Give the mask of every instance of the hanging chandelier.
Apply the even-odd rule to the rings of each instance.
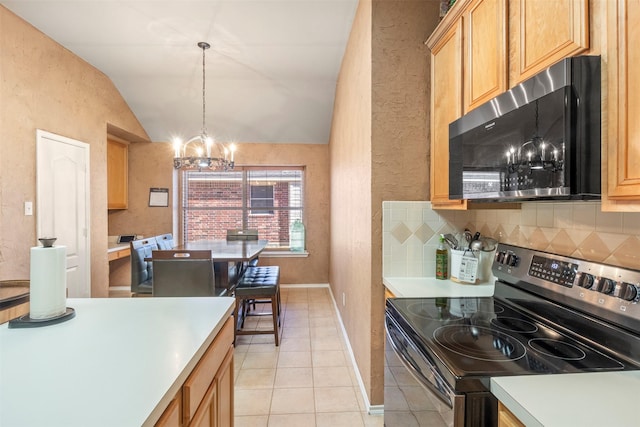
[[[210,136],[207,133],[205,122],[205,50],[210,48],[210,44],[204,42],[200,42],[196,45],[202,49],[202,128],[200,134],[193,137],[184,142],[179,138],[174,138],[173,142],[174,150],[174,169],[195,169],[199,170],[206,169],[220,171],[232,170],[234,167],[234,154],[236,149],[235,144],[230,144],[228,147],[221,143],[216,141]]]

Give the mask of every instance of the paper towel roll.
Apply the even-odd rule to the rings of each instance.
[[[64,314],[66,310],[66,246],[55,246],[47,248],[41,247],[31,247],[30,282],[30,318],[35,319],[47,319]]]

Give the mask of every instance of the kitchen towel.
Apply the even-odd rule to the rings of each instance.
[[[32,247],[30,255],[30,311],[29,315],[31,319],[47,319],[62,315],[66,310],[66,246],[55,246],[51,247]]]

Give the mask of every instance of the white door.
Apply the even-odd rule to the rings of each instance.
[[[91,297],[90,277],[89,212],[90,203],[89,194],[89,145],[85,143],[40,130],[37,130],[37,204],[36,208],[37,224],[37,237],[57,237],[55,244],[66,246],[67,264],[67,288],[69,297]]]

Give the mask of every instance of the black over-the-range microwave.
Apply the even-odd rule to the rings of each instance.
[[[599,199],[601,191],[601,56],[578,56],[565,59],[473,110],[449,125],[449,190],[451,199],[481,199],[485,201],[511,201],[568,199],[573,200]]]

